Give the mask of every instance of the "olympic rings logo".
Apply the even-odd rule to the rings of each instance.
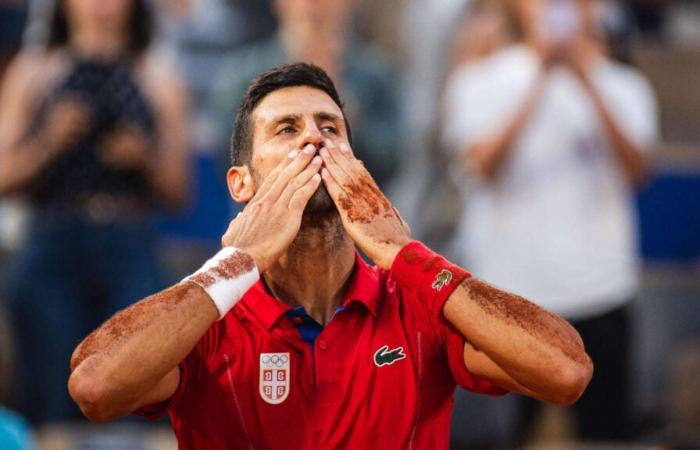
[[[261,358],[262,363],[266,365],[270,365],[271,364],[277,367],[281,367],[285,366],[288,362],[288,355],[274,355],[270,356],[266,355]]]

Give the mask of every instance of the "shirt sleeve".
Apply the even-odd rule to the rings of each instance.
[[[462,334],[443,316],[441,311],[436,311],[429,306],[427,302],[417,297],[415,293],[409,290],[399,288],[403,299],[412,316],[410,321],[423,328],[423,332],[427,335],[428,340],[435,345],[446,370],[460,387],[472,392],[495,396],[501,396],[509,392],[497,386],[490,380],[471,373],[466,366],[464,356],[464,347],[466,340]]]
[[[509,392],[509,391],[499,387],[489,379],[477,376],[471,373],[467,368],[464,357],[464,347],[466,340],[443,316],[439,320],[439,331],[441,332],[447,359],[450,370],[458,385],[467,390],[474,392],[495,396],[501,396]]]
[[[191,354],[179,364],[180,376],[180,380],[177,388],[174,394],[168,399],[162,402],[144,406],[132,412],[133,415],[140,416],[152,420],[157,420],[166,414],[170,408],[176,404],[185,390],[192,372],[192,363],[193,355]]]
[[[144,417],[151,420],[155,420],[160,418],[177,405],[181,398],[186,394],[188,387],[197,376],[203,360],[209,355],[216,350],[220,333],[220,326],[221,322],[216,322],[205,334],[198,343],[178,366],[180,371],[180,380],[177,389],[170,398],[162,402],[144,406],[132,412],[133,415]]]

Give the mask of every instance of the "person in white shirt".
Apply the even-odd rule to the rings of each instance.
[[[514,17],[514,44],[481,61],[458,68],[448,80],[444,98],[444,140],[458,162],[460,181],[465,188],[465,202],[457,239],[465,266],[489,282],[539,300],[541,305],[572,320],[581,333],[597,370],[589,389],[575,408],[581,438],[611,440],[625,438],[629,428],[627,371],[629,321],[627,308],[637,289],[637,242],[633,197],[634,188],[646,178],[648,153],[657,137],[657,113],[654,95],[647,81],[636,71],[609,58],[600,24],[607,4],[601,0],[503,0],[504,13]],[[529,404],[526,417],[534,417]]]

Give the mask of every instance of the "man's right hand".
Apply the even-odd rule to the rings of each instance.
[[[289,246],[297,235],[301,225],[302,215],[308,201],[320,185],[321,179],[319,172],[321,167],[321,157],[315,156],[316,148],[311,143],[302,150],[294,150],[269,174],[245,208],[231,222],[222,239],[222,246],[233,246],[249,254],[254,260],[261,274],[273,265]]]

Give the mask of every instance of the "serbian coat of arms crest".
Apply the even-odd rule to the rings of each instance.
[[[259,390],[261,396],[264,401],[270,404],[280,404],[288,397],[290,389],[290,353],[260,353],[260,367]]]

